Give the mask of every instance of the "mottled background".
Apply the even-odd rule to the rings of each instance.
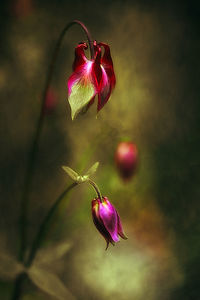
[[[110,44],[118,84],[110,100],[97,117],[95,105],[84,115],[72,122],[67,97],[67,79],[71,73],[74,49],[78,42],[86,39],[79,26],[72,27],[67,34],[60,52],[51,87],[55,104],[51,112],[46,115],[34,175],[30,200],[28,236],[30,246],[37,229],[50,206],[71,181],[61,169],[61,165],[68,165],[81,173],[96,161],[100,161],[100,166],[94,178],[104,194],[109,198],[119,211],[128,240],[121,242],[105,251],[105,242],[94,226],[91,217],[91,201],[95,196],[94,191],[87,185],[80,186],[73,190],[60,207],[45,241],[41,252],[47,261],[55,244],[62,246],[63,241],[70,247],[62,259],[44,263],[44,268],[56,273],[76,299],[99,300],[109,299],[126,300],[196,300],[200,298],[199,272],[200,266],[199,177],[200,127],[200,88],[199,84],[200,72],[199,54],[200,50],[200,6],[194,1],[135,1],[43,0],[1,0],[0,33],[0,139],[1,192],[0,201],[0,254],[9,253],[16,258],[19,244],[18,218],[28,152],[34,133],[47,69],[57,37],[67,22],[76,19],[83,21],[89,28],[94,39]],[[129,183],[124,184],[119,177],[114,164],[114,153],[118,143],[127,138],[135,143],[139,150],[139,165],[137,173]],[[23,300],[56,299],[40,291],[28,280],[24,286]],[[10,299],[14,282],[1,275],[0,300]]]

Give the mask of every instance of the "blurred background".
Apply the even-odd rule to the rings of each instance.
[[[72,122],[67,97],[67,80],[71,73],[75,46],[86,39],[80,27],[74,26],[67,33],[58,58],[49,96],[49,104],[45,113],[45,122],[40,142],[31,190],[29,211],[28,242],[30,247],[38,228],[51,205],[71,181],[60,167],[66,164],[81,174],[95,162],[99,161],[100,165],[94,179],[101,189],[102,194],[108,197],[118,210],[128,239],[105,251],[106,243],[93,224],[91,214],[91,200],[96,196],[93,189],[85,184],[77,187],[66,197],[55,216],[41,250],[46,260],[44,268],[56,274],[76,299],[163,300],[196,300],[200,298],[199,272],[200,260],[199,184],[200,148],[199,124],[200,120],[200,89],[199,85],[200,69],[199,55],[200,47],[200,5],[194,1],[131,1],[51,0],[0,0],[0,121],[1,196],[0,201],[0,253],[8,253],[16,258],[19,245],[18,218],[28,154],[35,130],[41,102],[41,96],[49,63],[57,38],[66,23],[74,19],[79,19],[88,27],[94,39],[110,44],[117,81],[116,87],[109,101],[96,118],[96,102],[87,113]],[[132,141],[138,148],[138,167],[130,181],[124,182],[117,171],[114,158],[117,145],[124,140]],[[23,288],[22,300],[57,299],[44,293],[27,280]],[[1,276],[0,287],[0,300],[10,299],[14,281]],[[64,241],[68,246],[68,251],[58,260],[47,260],[56,245],[62,245]]]

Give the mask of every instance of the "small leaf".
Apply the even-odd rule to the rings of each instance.
[[[91,168],[87,171],[85,176],[89,177],[89,176],[93,175],[96,171],[99,165],[99,162],[95,162],[97,163],[93,164]]]
[[[72,245],[69,241],[65,241],[56,245],[44,248],[38,250],[34,263],[35,264],[46,264],[54,262],[57,260],[61,259],[70,249]]]
[[[83,82],[79,81],[75,83],[74,84],[71,89],[71,93],[68,99],[69,103],[70,103],[72,120],[86,107],[91,100],[95,94],[95,92],[93,84],[89,81],[88,80],[86,84]]]
[[[19,263],[18,263],[16,259],[9,255],[4,253],[0,253],[0,278],[5,279],[13,279],[19,274],[24,271],[24,267]]]
[[[62,282],[56,275],[36,266],[33,266],[29,269],[28,274],[29,276],[32,281],[38,288],[59,300],[75,300],[75,298]]]
[[[79,181],[79,177],[80,177],[76,172],[67,166],[62,166],[62,169],[68,174],[71,179],[75,181]]]

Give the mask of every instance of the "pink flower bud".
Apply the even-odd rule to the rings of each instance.
[[[130,142],[122,142],[118,144],[117,149],[115,155],[115,159],[116,165],[121,176],[124,180],[129,180],[133,175],[136,169],[138,162],[138,151],[136,145]]]
[[[45,115],[50,114],[55,110],[57,103],[57,96],[54,89],[51,87],[50,87],[47,92],[45,101],[43,109],[43,112]]]
[[[109,201],[107,197],[102,197],[102,201],[98,198],[94,199],[91,204],[92,204],[92,211],[93,221],[95,225],[98,230],[103,236],[105,239],[107,243],[107,245],[106,249],[108,248],[109,244],[110,243],[114,245],[115,243],[119,241],[119,236],[124,239],[128,239],[127,238],[124,233],[123,230],[121,223],[120,218],[115,208]]]

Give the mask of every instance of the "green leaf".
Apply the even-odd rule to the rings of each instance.
[[[28,273],[29,277],[36,286],[43,291],[54,297],[59,300],[75,300],[75,298],[62,282],[56,275],[36,266],[32,266],[28,271]]]
[[[4,253],[0,253],[0,278],[5,279],[13,279],[19,274],[24,271],[24,267],[19,263],[18,263],[16,259],[9,255]]]
[[[50,246],[45,248],[39,249],[36,256],[34,261],[34,265],[47,264],[55,262],[57,260],[61,259],[70,249],[72,245],[69,241],[65,241],[56,245]]]
[[[62,169],[68,174],[71,179],[78,182],[79,181],[79,177],[80,177],[75,171],[70,168],[66,166],[62,166]]]
[[[99,165],[99,162],[95,162],[97,163],[93,164],[91,168],[87,171],[85,176],[89,177],[89,176],[93,175],[96,171]]]
[[[68,99],[71,109],[71,114],[72,120],[83,110],[93,97],[95,95],[95,91],[94,87],[92,83],[87,81],[87,83],[85,84],[79,81],[73,85],[71,91],[71,93]]]

